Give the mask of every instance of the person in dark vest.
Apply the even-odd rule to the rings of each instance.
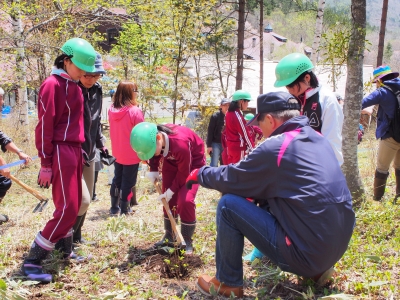
[[[225,115],[228,110],[231,101],[227,98],[223,98],[220,103],[219,111],[215,112],[211,117],[208,127],[206,143],[207,147],[207,153],[211,156],[211,160],[210,165],[214,167],[218,166],[218,159],[221,165],[223,165],[221,155],[223,150],[221,140],[221,135],[222,129],[225,123]]]
[[[374,200],[380,201],[384,195],[387,180],[389,173],[389,168],[393,160],[393,166],[395,170],[396,180],[396,198],[400,193],[400,144],[393,139],[390,130],[390,123],[394,116],[397,99],[393,92],[388,89],[387,87],[391,88],[394,92],[395,89],[400,90],[399,72],[392,72],[389,66],[380,66],[373,71],[373,77],[372,81],[376,84],[377,89],[362,100],[362,109],[374,105],[380,105],[377,114],[377,126],[375,134],[376,137],[379,141],[379,147],[377,155],[377,162],[374,181]]]
[[[77,244],[85,244],[86,240],[82,236],[82,227],[86,218],[86,214],[93,196],[93,191],[95,176],[95,162],[96,148],[105,153],[109,153],[105,146],[106,140],[102,133],[101,126],[101,116],[103,97],[103,92],[101,84],[97,81],[106,73],[103,67],[101,54],[96,53],[95,68],[94,72],[88,72],[80,78],[78,85],[81,88],[84,99],[84,131],[85,141],[81,145],[88,157],[86,164],[83,168],[82,185],[82,200],[75,223],[73,227],[73,242]]]
[[[299,101],[301,105],[300,114],[308,117],[310,122],[310,126],[327,138],[333,149],[340,166],[343,162],[342,147],[342,128],[344,116],[341,108],[334,93],[331,90],[320,85],[316,75],[312,70],[314,67],[311,61],[306,55],[299,53],[293,53],[286,56],[280,60],[275,69],[276,80],[274,86],[277,87],[286,87],[289,93],[296,97]]]

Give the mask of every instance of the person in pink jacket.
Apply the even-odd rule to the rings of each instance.
[[[81,145],[84,141],[83,108],[83,97],[82,92],[77,82],[86,72],[93,72],[96,54],[92,46],[85,40],[78,38],[74,38],[67,41],[61,48],[62,54],[56,58],[51,74],[42,84],[39,91],[37,107],[38,111],[38,121],[35,131],[35,143],[41,162],[41,166],[38,177],[38,184],[42,187],[48,188],[52,184],[52,196],[55,209],[52,217],[47,223],[42,230],[38,232],[34,240],[29,253],[25,258],[22,268],[23,274],[31,280],[47,283],[52,281],[52,275],[43,273],[42,262],[52,250],[56,249],[63,253],[65,258],[72,257],[72,242],[73,226],[76,220],[82,196],[82,167],[84,150],[82,151]]]
[[[193,254],[192,237],[195,230],[196,221],[195,206],[195,198],[199,186],[196,183],[190,191],[185,186],[186,178],[192,170],[204,166],[206,162],[205,157],[205,146],[203,141],[197,134],[187,127],[172,124],[160,125],[144,122],[134,127],[131,134],[131,147],[136,150],[140,159],[144,161],[149,160],[150,172],[147,173],[147,177],[153,182],[159,178],[159,167],[161,159],[162,161],[162,189],[164,193],[157,200],[166,199],[173,214],[176,220],[179,214],[181,221],[181,232],[186,244],[186,254]],[[175,240],[170,221],[164,208],[164,223],[165,235],[155,246],[161,246]]]
[[[110,125],[110,136],[113,156],[116,158],[114,176],[110,190],[111,202],[110,215],[125,214],[131,213],[131,206],[137,205],[136,198],[136,192],[135,188],[140,160],[135,151],[131,148],[129,139],[132,129],[135,125],[144,121],[144,116],[138,105],[137,99],[138,95],[138,88],[135,82],[128,81],[121,81],[118,86],[113,98],[113,103],[108,110],[108,114]]]

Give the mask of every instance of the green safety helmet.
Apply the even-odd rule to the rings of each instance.
[[[311,61],[306,55],[299,53],[293,53],[288,55],[281,59],[277,65],[275,70],[276,80],[273,87],[281,87],[289,85],[295,81],[301,74],[314,68],[314,67]]]
[[[253,117],[254,119],[254,114],[250,113],[249,113],[245,115],[245,120],[248,121],[252,119]]]
[[[251,97],[250,93],[244,90],[238,90],[236,91],[235,91],[232,97],[232,101],[247,100],[251,101]]]
[[[156,149],[156,136],[158,132],[157,127],[155,124],[147,122],[143,122],[136,125],[132,130],[130,136],[130,142],[131,146],[141,160],[147,160],[153,157],[155,153]]]
[[[69,56],[74,64],[80,69],[86,72],[91,73],[95,72],[95,66],[96,52],[90,43],[83,39],[79,38],[72,38],[65,42],[61,48],[62,52]]]

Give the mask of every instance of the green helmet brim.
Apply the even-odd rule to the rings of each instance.
[[[77,68],[78,68],[88,73],[94,73],[96,69],[94,65],[93,66],[89,66],[82,63],[73,58],[72,56],[71,60]]]

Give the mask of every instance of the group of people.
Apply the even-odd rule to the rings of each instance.
[[[133,81],[120,81],[112,100],[112,105],[108,111],[112,152],[116,159],[114,176],[110,190],[110,215],[131,214],[133,205],[137,205],[135,188],[139,163],[148,163],[150,170],[146,175],[152,183],[162,181],[162,193],[157,199],[166,199],[176,221],[180,218],[182,235],[186,243],[186,254],[193,254],[193,238],[196,226],[196,196],[199,186],[220,191],[222,195],[217,208],[216,276],[201,275],[196,283],[202,294],[211,295],[213,289],[220,295],[243,297],[243,275],[242,256],[245,236],[264,255],[283,270],[313,279],[322,286],[334,272],[333,267],[346,251],[355,223],[351,195],[340,167],[343,161],[342,150],[342,138],[343,112],[335,94],[319,84],[312,62],[304,54],[294,53],[283,58],[277,65],[275,87],[286,87],[287,91],[271,92],[258,96],[256,116],[243,116],[251,97],[245,90],[236,90],[231,99],[221,99],[220,110],[211,117],[206,143],[192,130],[183,126],[169,124],[159,125],[146,121],[138,105],[138,86]],[[87,41],[74,37],[61,47],[62,54],[56,58],[51,75],[41,85],[38,101],[38,123],[35,130],[35,140],[41,163],[38,179],[39,186],[48,188],[51,184],[55,210],[53,217],[35,237],[29,253],[24,259],[22,271],[31,280],[50,283],[52,276],[43,271],[41,264],[50,252],[57,248],[66,258],[74,258],[73,242],[84,243],[81,231],[93,192],[95,177],[94,158],[97,150],[105,156],[109,155],[101,130],[102,88],[98,81],[105,73],[101,57]],[[395,156],[396,180],[400,169],[400,161],[386,128],[378,122],[377,137],[382,139],[382,157],[375,176],[374,190],[378,199],[386,180],[391,159]],[[384,77],[399,85],[396,74],[384,70],[376,78],[379,89],[363,100],[363,107],[384,101],[390,94],[385,86],[393,87]],[[1,149],[16,153],[28,163],[32,159],[14,145],[9,138],[0,132]],[[169,217],[163,208],[165,234],[155,247],[176,240]],[[211,165],[206,167],[205,151],[211,156]],[[8,169],[2,169],[0,173],[7,181]],[[377,114],[388,113],[383,104]],[[256,146],[256,140],[266,139]],[[0,181],[0,198],[3,196]]]

